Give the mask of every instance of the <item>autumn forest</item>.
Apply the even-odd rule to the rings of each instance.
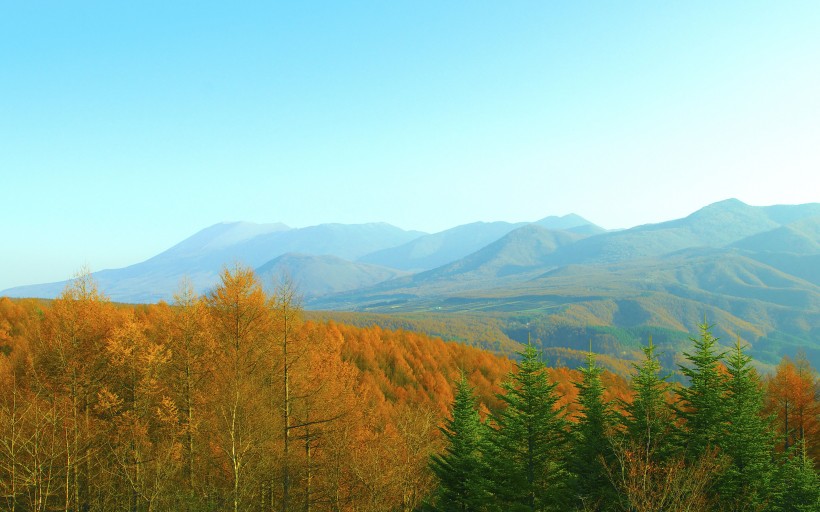
[[[647,338],[641,358],[624,377],[602,369],[591,352],[581,368],[552,367],[532,344],[512,358],[413,332],[304,319],[297,288],[285,281],[268,294],[252,270],[238,265],[222,271],[220,285],[201,297],[183,282],[171,303],[132,305],[113,303],[100,293],[91,275],[79,275],[55,301],[0,298],[0,511],[335,511],[366,512],[389,511],[820,511],[820,381],[805,357],[784,358],[771,375],[758,375],[742,340],[717,340],[705,320],[693,334],[680,371],[687,385],[676,384],[660,369],[658,349]]]

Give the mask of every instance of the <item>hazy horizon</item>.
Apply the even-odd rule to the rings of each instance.
[[[806,1],[775,6],[752,2],[698,2],[675,5],[639,2],[618,5],[525,3],[516,5],[460,3],[377,2],[353,5],[251,2],[240,6],[215,3],[183,4],[151,1],[134,4],[44,2],[3,7],[0,28],[5,78],[0,84],[0,159],[5,195],[0,207],[7,221],[0,261],[0,288],[67,279],[84,264],[94,271],[125,266],[145,260],[206,227],[222,221],[280,222],[295,228],[327,223],[381,222],[430,233],[477,221],[523,222],[572,212],[610,230],[683,217],[709,204],[732,197],[754,206],[820,202],[815,180],[820,156],[815,137],[820,131],[820,33],[820,4]]]
[[[102,268],[93,268],[86,262],[79,266],[70,274],[51,281],[28,282],[6,286],[0,285],[0,291],[26,285],[41,284],[52,282],[60,282],[72,279],[79,273],[88,270],[95,272],[103,270],[111,270],[125,267],[142,262],[165,251],[195,235],[212,227],[222,224],[232,224],[241,223],[259,226],[284,226],[288,229],[300,229],[325,224],[340,224],[335,222],[324,223],[307,226],[290,226],[280,222],[260,222],[244,220],[231,220],[227,221],[221,221],[201,228],[157,252],[143,259],[128,262],[120,267]],[[577,215],[584,219],[610,231],[624,230],[639,226],[644,224],[639,224],[634,226],[618,227],[614,228],[595,223],[584,216],[574,212],[558,215],[549,214],[538,218],[517,221],[495,220],[480,220],[452,226],[436,231],[426,231],[393,225],[406,231],[417,231],[427,234],[434,234],[452,229],[467,224],[482,222],[507,222],[511,224],[536,222],[547,217],[562,217],[568,215]],[[360,223],[350,223],[355,224],[385,223],[384,220]],[[678,218],[660,219],[658,223],[675,220]],[[736,200],[736,198],[727,198],[717,202]],[[775,206],[773,205],[747,205],[752,207],[763,206]],[[687,213],[684,217],[696,211]],[[703,205],[700,209],[710,205]],[[647,224],[656,224],[652,222]]]

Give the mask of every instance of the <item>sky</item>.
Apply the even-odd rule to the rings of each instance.
[[[732,197],[754,205],[820,203],[820,2],[693,1],[689,2],[504,2],[474,1],[230,2],[180,1],[98,2],[33,0],[0,2],[0,213],[4,219],[0,252],[0,288],[68,279],[84,266],[94,270],[123,267],[147,259],[208,226],[222,221],[281,222],[295,228],[330,222],[351,223],[380,222],[431,233],[474,221],[531,221],[574,212],[605,228],[621,228],[682,217],[708,204]]]

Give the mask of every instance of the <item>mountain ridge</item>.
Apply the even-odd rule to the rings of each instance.
[[[605,231],[577,215],[551,216],[532,223],[471,223],[432,234],[407,231],[382,223],[358,225],[329,224],[295,229],[279,224],[223,223],[208,227],[151,259],[128,267],[94,273],[102,291],[115,300],[133,302],[168,300],[184,271],[202,291],[214,283],[222,266],[239,260],[255,268],[268,281],[286,274],[296,277],[308,309],[437,316],[463,313],[489,315],[508,327],[517,342],[526,342],[524,325],[531,325],[544,346],[565,346],[582,351],[590,338],[612,349],[635,346],[638,336],[649,335],[679,343],[706,314],[718,324],[716,333],[729,340],[741,337],[753,346],[753,355],[770,364],[777,357],[803,348],[811,360],[820,363],[820,204],[751,206],[734,199],[708,205],[683,218],[616,231]],[[32,296],[38,291],[56,296],[64,283],[12,289],[18,295]],[[392,258],[396,266],[423,267],[413,273],[368,261]]]
[[[504,240],[511,243],[515,232],[462,259],[436,269],[380,283],[371,287],[317,299],[310,308],[396,314],[430,312],[452,315],[465,312],[486,314],[528,319],[528,323],[545,321],[553,325],[542,333],[561,332],[564,339],[549,341],[578,349],[593,336],[610,336],[589,331],[590,326],[603,329],[673,329],[681,340],[706,315],[720,326],[717,331],[729,340],[739,336],[754,346],[753,354],[772,364],[782,354],[793,354],[798,348],[807,351],[811,360],[820,362],[820,250],[820,232],[815,214],[820,208],[815,203],[786,208],[752,207],[737,201],[716,203],[682,219],[581,238],[539,251],[531,265],[518,265],[513,272],[502,273],[496,260],[487,256]],[[772,247],[769,242],[784,232],[802,243],[791,252],[785,246]],[[515,254],[526,254],[535,242],[534,236],[527,236],[520,244],[503,248]],[[536,234],[532,227],[517,232]],[[574,331],[555,326],[573,326]]]
[[[189,279],[197,292],[204,292],[217,282],[219,273],[224,266],[239,263],[255,268],[285,253],[300,252],[311,254],[333,254],[342,257],[352,258],[389,246],[400,244],[422,235],[416,231],[406,231],[386,223],[347,224],[324,224],[302,228],[288,228],[283,224],[259,224],[239,222],[216,223],[198,232],[164,251],[144,261],[118,269],[106,269],[93,273],[101,290],[114,301],[143,303],[161,300],[170,301],[183,277]],[[68,281],[55,282],[11,288],[0,293],[13,297],[53,298],[60,294]]]
[[[464,236],[449,240],[436,250],[430,251],[423,269],[431,269],[459,258],[495,240],[506,232],[529,223],[479,222],[455,227],[432,235],[419,231],[402,229],[383,222],[356,224],[327,223],[295,229],[282,223],[263,224],[243,221],[218,222],[197,232],[150,258],[121,268],[100,270],[93,273],[101,290],[115,301],[145,303],[161,300],[170,301],[182,278],[189,279],[197,291],[205,291],[217,282],[222,266],[240,263],[256,268],[279,256],[289,253],[335,256],[356,263],[386,266],[368,255],[387,254],[387,250],[406,247],[416,239],[424,238],[426,243],[436,239],[446,239],[454,233],[466,234],[473,241],[467,244]],[[60,294],[70,279],[15,287],[0,291],[0,296],[53,298]],[[575,214],[561,216],[549,216],[536,221],[542,223],[562,223],[574,229],[585,229],[593,233],[604,230]],[[397,277],[408,271],[408,264],[391,266],[396,272],[376,272],[387,278]],[[362,272],[362,266],[336,265],[349,272]],[[341,291],[331,287],[326,292]]]

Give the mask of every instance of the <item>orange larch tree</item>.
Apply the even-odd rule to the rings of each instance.
[[[778,448],[785,451],[801,442],[809,454],[818,462],[820,453],[820,417],[820,402],[818,398],[820,386],[816,373],[809,364],[804,354],[799,354],[794,361],[788,357],[783,358],[777,368],[775,374],[766,380],[766,410],[775,417],[779,441]]]
[[[211,390],[213,401],[211,432],[212,441],[221,460],[216,463],[225,468],[227,472],[229,502],[222,507],[237,512],[247,506],[258,487],[253,484],[253,477],[262,477],[249,470],[261,459],[264,436],[264,423],[267,404],[259,392],[263,381],[267,347],[271,328],[271,317],[267,298],[260,283],[251,269],[237,264],[231,269],[224,269],[221,274],[221,283],[207,298],[211,330],[216,349],[217,362]]]
[[[100,454],[100,424],[93,411],[103,382],[109,369],[105,355],[106,339],[120,320],[120,313],[99,291],[90,273],[84,272],[72,281],[58,298],[45,311],[39,335],[35,341],[34,368],[46,387],[46,394],[60,406],[60,415],[65,423],[63,478],[61,484],[63,496],[62,508],[66,510],[93,508],[102,495],[94,490],[105,483],[107,475],[101,472],[101,467],[97,458]]]

